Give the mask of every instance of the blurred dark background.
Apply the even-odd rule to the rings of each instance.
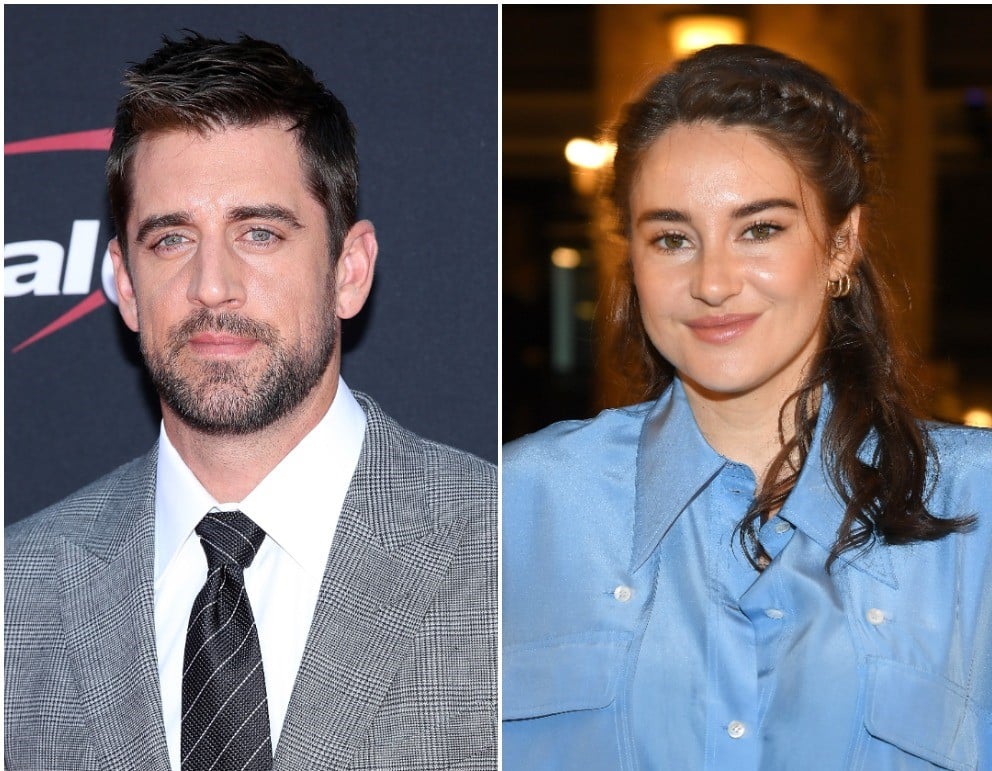
[[[596,172],[573,167],[563,154],[567,141],[579,137],[595,139],[623,104],[677,57],[672,29],[691,15],[724,15],[742,31],[743,41],[775,47],[820,69],[874,113],[883,133],[888,195],[879,209],[880,229],[889,244],[883,259],[901,303],[899,325],[919,354],[931,412],[946,421],[982,423],[992,421],[992,265],[986,230],[992,223],[992,63],[988,32],[992,27],[992,6],[686,5],[646,6],[559,6],[507,5],[502,8],[503,142],[503,441],[507,441],[558,419],[589,417],[604,407],[637,400],[604,366],[594,366],[604,353],[595,332],[604,285],[620,257],[604,241],[603,212],[591,191]]]

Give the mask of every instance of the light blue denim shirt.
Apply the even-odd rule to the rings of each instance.
[[[561,423],[506,446],[503,457],[503,767],[506,771],[659,769],[739,771],[947,769],[992,769],[992,432],[944,426],[931,429],[941,469],[928,505],[935,516],[977,515],[979,524],[968,533],[908,546],[877,545],[860,554],[845,553],[828,574],[824,567],[844,511],[821,461],[820,439],[827,398],[805,468],[781,512],[761,528],[759,536],[773,562],[760,574],[748,565],[733,532],[755,493],[751,470],[721,457],[708,446],[697,427],[678,380],[656,403],[605,412],[591,421]]]

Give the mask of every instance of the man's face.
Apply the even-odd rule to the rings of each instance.
[[[123,318],[140,336],[141,350],[164,405],[191,427],[213,434],[246,434],[264,427],[293,411],[316,390],[334,394],[338,370],[335,266],[329,247],[325,211],[307,190],[294,136],[284,125],[272,123],[246,128],[227,128],[203,134],[171,131],[141,138],[133,160],[133,197],[127,225],[128,269],[124,271],[118,246],[112,244]]]

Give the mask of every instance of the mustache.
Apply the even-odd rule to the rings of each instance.
[[[270,325],[235,313],[228,312],[214,313],[203,307],[189,316],[171,330],[169,336],[170,346],[173,350],[177,350],[187,343],[192,336],[202,332],[222,332],[241,337],[255,339],[262,343],[271,345],[279,342],[280,336],[277,330]]]

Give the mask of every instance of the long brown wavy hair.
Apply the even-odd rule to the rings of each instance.
[[[834,400],[822,441],[824,461],[847,510],[826,564],[827,570],[844,551],[865,549],[878,540],[891,545],[937,539],[971,526],[972,518],[942,519],[927,511],[928,480],[937,479],[937,457],[920,415],[905,348],[892,328],[892,301],[866,242],[860,243],[849,295],[831,301],[826,315],[824,344],[815,356],[803,383],[781,408],[779,419],[780,449],[738,529],[739,541],[753,567],[760,570],[766,556],[756,534],[762,522],[779,509],[793,488],[811,447],[823,386],[828,386]],[[629,236],[629,194],[644,154],[672,125],[705,122],[725,127],[746,127],[788,157],[818,194],[830,233],[834,236],[853,208],[860,205],[864,212],[880,190],[881,182],[868,114],[822,75],[800,61],[758,46],[715,46],[693,55],[656,80],[640,98],[627,106],[612,134],[617,147],[610,193],[622,231]],[[671,384],[676,371],[653,346],[645,331],[628,258],[616,282],[610,320],[625,374],[641,384],[646,398],[656,398]],[[790,404],[794,411],[794,435],[788,437],[783,427]]]

